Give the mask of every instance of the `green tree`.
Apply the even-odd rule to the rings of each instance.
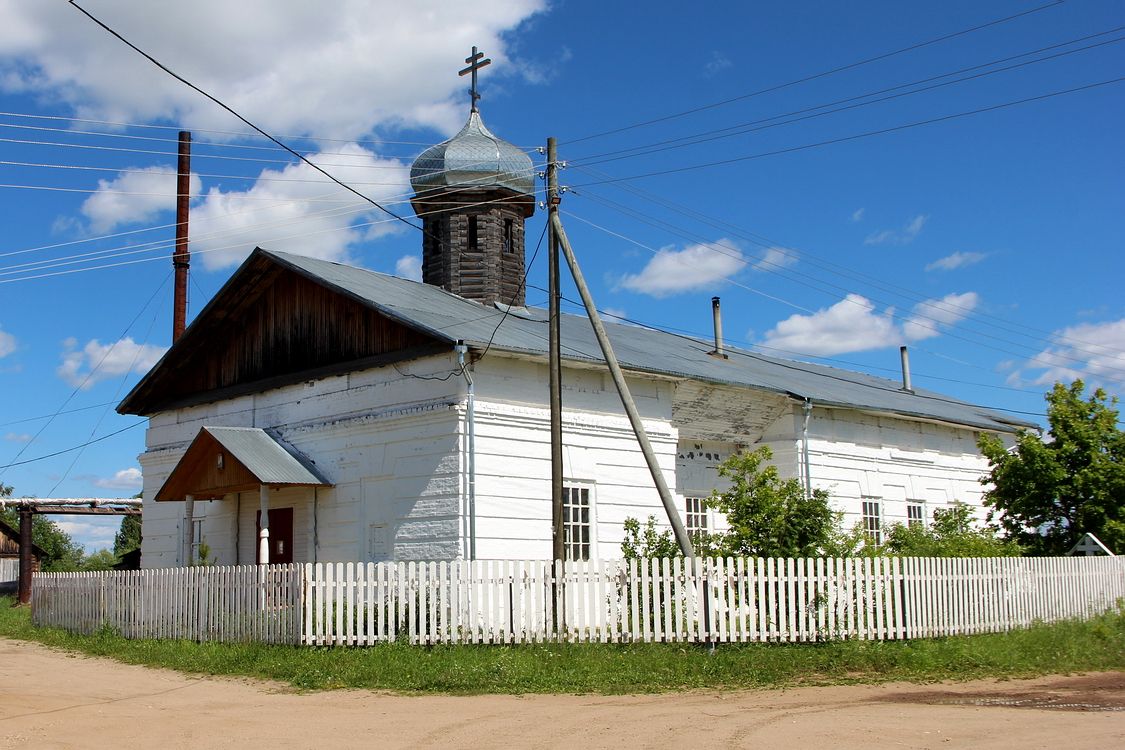
[[[1018,556],[1022,554],[1022,548],[1014,540],[1000,538],[994,528],[988,527],[977,528],[973,526],[973,511],[968,505],[958,504],[948,508],[935,509],[933,522],[927,525],[919,524],[912,525],[894,524],[889,528],[881,552],[889,555],[921,557],[987,557]]]
[[[108,549],[100,549],[84,557],[81,564],[81,570],[86,571],[105,571],[112,570],[114,565],[118,563],[119,559],[113,552]]]
[[[712,535],[710,540],[716,554],[726,556],[801,557],[818,555],[827,549],[835,539],[840,516],[830,508],[828,492],[818,489],[808,496],[797,479],[782,480],[776,467],[767,463],[773,458],[769,446],[763,446],[754,451],[733,454],[719,466],[719,475],[730,480],[730,488],[722,492],[714,491],[706,504],[726,515],[729,528],[725,533]]]
[[[655,516],[650,515],[643,530],[638,519],[630,517],[624,521],[625,537],[621,545],[622,553],[625,559],[642,559],[656,557],[677,557],[681,555],[681,551],[670,530],[666,529],[662,531],[657,530]]]
[[[127,515],[122,517],[121,524],[114,537],[113,554],[119,559],[127,553],[141,547],[142,521],[140,515]]]
[[[1005,532],[1033,554],[1065,554],[1085,532],[1093,533],[1116,552],[1125,551],[1125,434],[1118,426],[1117,400],[1099,388],[1087,399],[1083,381],[1076,380],[1068,386],[1058,382],[1046,396],[1050,438],[1046,441],[1028,431],[1019,433],[1014,449],[1008,450],[996,435],[982,434],[977,444],[990,462],[990,473],[980,481],[992,487],[985,492],[985,502],[991,509],[989,520],[998,519]]]

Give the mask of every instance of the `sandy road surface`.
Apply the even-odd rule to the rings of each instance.
[[[247,681],[199,678],[52,651],[39,645],[0,639],[0,748],[328,748],[332,747],[587,748],[677,747],[834,748],[1125,748],[1125,673],[962,684],[854,686],[751,692],[670,694],[655,696],[530,696],[408,697],[358,691],[295,694],[275,685]]]

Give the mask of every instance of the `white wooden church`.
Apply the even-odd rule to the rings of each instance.
[[[546,311],[524,307],[524,221],[535,211],[533,166],[525,153],[488,132],[475,108],[461,133],[421,154],[411,167],[415,210],[424,222],[422,283],[340,264],[257,249],[117,409],[146,417],[142,566],[177,566],[197,558],[204,543],[217,563],[550,558],[552,550]],[[850,524],[860,521],[874,534],[891,522],[920,520],[955,501],[979,506],[986,463],[975,447],[979,432],[1013,433],[1026,424],[954,399],[873,376],[731,349],[715,357],[712,344],[630,325],[606,325],[687,530],[714,529],[718,521],[699,502],[720,484],[716,466],[734,451],[769,444],[781,474],[827,490]],[[562,322],[566,554],[576,558],[618,558],[626,517],[667,519],[586,317],[565,316]]]

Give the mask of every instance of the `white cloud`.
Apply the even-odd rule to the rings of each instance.
[[[112,477],[105,477],[93,478],[92,482],[94,486],[105,489],[138,490],[142,488],[143,484],[142,473],[139,468],[133,467],[117,471]]]
[[[116,517],[89,517],[83,521],[65,520],[54,521],[63,531],[69,535],[89,553],[101,549],[112,547],[114,538],[120,526],[120,519]]]
[[[951,270],[976,264],[983,260],[988,256],[984,253],[976,252],[955,252],[950,255],[944,257],[930,263],[925,266],[925,271],[944,270]]]
[[[979,303],[979,295],[973,291],[960,294],[950,294],[939,300],[927,300],[914,306],[912,316],[902,325],[905,338],[913,341],[922,340],[940,335],[940,329],[944,326],[951,326],[962,320],[972,312]]]
[[[1125,382],[1125,318],[1114,321],[1077,325],[1053,332],[1049,346],[1025,362],[1007,378],[1010,383],[1016,385],[1028,383],[1041,386],[1081,378],[1091,385],[1099,385],[1107,382],[1119,385]]]
[[[405,278],[420,281],[422,280],[422,264],[421,257],[416,255],[408,255],[400,257],[396,262],[395,269],[395,275]]]
[[[142,374],[148,371],[168,349],[148,344],[138,344],[130,337],[126,337],[113,344],[103,344],[96,339],[90,340],[82,349],[77,349],[78,340],[71,338],[65,341],[61,364],[56,371],[63,380],[72,386],[88,389],[98,382],[130,373]]]
[[[879,348],[899,344],[901,333],[894,323],[892,309],[879,314],[872,302],[857,294],[849,294],[844,300],[810,315],[796,314],[780,322],[766,334],[764,346],[792,352],[814,355],[828,355]]]
[[[751,269],[755,271],[774,271],[794,265],[798,262],[798,255],[795,251],[780,247],[769,247],[761,253],[756,261],[751,265]]]
[[[7,356],[15,351],[17,342],[15,336],[0,329],[0,358]]]
[[[712,76],[732,66],[731,60],[723,54],[717,51],[712,51],[711,56],[705,66],[705,72],[708,76]]]
[[[962,294],[951,294],[941,299],[926,300],[914,306],[912,313],[901,325],[896,322],[894,308],[879,312],[870,300],[858,294],[850,294],[838,303],[809,315],[796,314],[780,322],[764,336],[763,346],[808,355],[823,356],[895,346],[939,335],[942,329],[962,320],[980,301],[975,291]]]
[[[664,297],[685,292],[712,288],[744,268],[747,262],[744,256],[729,240],[721,239],[711,243],[691,245],[681,250],[676,250],[671,246],[660,249],[640,273],[625,275],[618,285],[623,288],[657,297]]]
[[[243,192],[210,188],[202,202],[192,208],[192,248],[207,269],[213,270],[236,265],[257,246],[336,261],[348,261],[348,249],[354,243],[400,230],[405,225],[333,183],[307,164],[301,163],[278,170],[263,170],[254,184]],[[409,207],[403,208],[408,192],[408,166],[397,160],[382,158],[355,143],[331,148],[330,153],[313,154],[308,157],[337,178],[395,212],[410,215]]]
[[[854,223],[858,223],[863,219],[865,212],[865,208],[861,207],[853,212],[851,216],[851,221]]]
[[[98,233],[109,232],[120,226],[143,222],[150,222],[163,211],[174,211],[177,198],[177,172],[173,167],[153,166],[120,173],[117,178],[111,180],[99,179],[97,191],[89,196],[82,204],[81,211],[89,221],[91,231]],[[201,188],[201,181],[197,175],[191,174],[189,193],[198,194]]]
[[[496,78],[520,74],[520,61],[508,61],[508,32],[547,6],[545,0],[481,0],[471,3],[451,3],[440,0],[345,0],[327,5],[299,0],[196,0],[190,3],[138,4],[132,0],[99,0],[90,11],[142,48],[271,132],[349,139],[368,133],[374,126],[432,126],[449,133],[464,120],[464,81],[453,74],[474,43],[498,64],[488,72]],[[79,116],[115,121],[163,121],[191,123],[196,129],[243,129],[227,113],[153,66],[63,2],[23,2],[0,0],[0,88],[9,92],[51,97],[70,105]]]
[[[869,245],[880,245],[884,244],[899,245],[905,245],[911,243],[921,232],[929,217],[919,214],[908,221],[901,230],[882,230],[872,233],[865,239],[864,244]]]
[[[24,443],[32,441],[32,435],[28,433],[20,433],[10,432],[5,434],[3,439],[9,442]]]

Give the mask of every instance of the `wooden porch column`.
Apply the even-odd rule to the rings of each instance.
[[[258,563],[264,565],[269,564],[270,551],[269,528],[269,521],[268,517],[269,507],[269,487],[263,483],[260,487],[260,515],[259,546]]]
[[[25,506],[21,506],[19,512],[19,538],[20,542],[19,561],[18,603],[22,605],[30,604],[31,594],[33,545],[32,538],[32,521],[33,515],[31,509]]]
[[[194,563],[192,552],[194,544],[194,495],[187,495],[185,498],[185,525],[183,542],[184,544],[183,556],[184,566],[190,566]]]

